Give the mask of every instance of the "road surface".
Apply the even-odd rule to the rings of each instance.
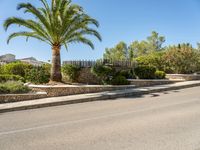
[[[200,150],[200,87],[162,93],[157,93],[136,98],[125,98],[113,100],[86,103],[54,107],[23,111],[0,114],[0,150]]]

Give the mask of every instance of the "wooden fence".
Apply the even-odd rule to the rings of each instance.
[[[64,60],[63,65],[68,64],[74,65],[84,68],[88,68],[92,67],[96,64],[98,63],[99,64],[107,65],[116,67],[131,68],[135,67],[136,66],[136,62],[132,61],[116,61],[108,60],[104,59],[104,60],[93,61],[91,60],[87,61],[89,60],[73,61],[65,61]]]

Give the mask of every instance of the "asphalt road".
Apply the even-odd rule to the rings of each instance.
[[[136,98],[125,98],[121,99],[86,103],[46,108],[1,114],[0,115],[0,150],[200,150],[200,87],[194,88],[163,93],[157,93]]]

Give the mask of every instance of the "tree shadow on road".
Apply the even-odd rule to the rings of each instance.
[[[177,90],[173,90],[175,91],[167,91],[156,93],[142,94],[138,94],[136,95],[123,97],[123,99],[131,99],[129,98],[134,99],[143,98],[148,97],[153,98],[160,97],[164,95],[167,95],[175,93],[179,93],[181,91]],[[115,99],[119,99],[121,98],[117,98]]]

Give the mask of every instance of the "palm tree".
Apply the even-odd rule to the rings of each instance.
[[[88,35],[94,36],[101,41],[101,37],[99,33],[92,27],[99,27],[98,21],[92,18],[86,14],[81,6],[71,3],[71,0],[52,0],[50,5],[46,0],[40,0],[42,7],[38,8],[29,3],[20,3],[17,8],[19,10],[23,9],[24,13],[28,13],[32,14],[35,19],[25,19],[17,17],[11,17],[7,19],[4,23],[4,27],[6,31],[12,25],[17,25],[22,26],[30,30],[24,31],[13,33],[8,37],[7,44],[12,39],[16,37],[21,36],[26,37],[26,41],[30,38],[34,38],[44,42],[50,45],[52,49],[52,57],[51,78],[52,81],[61,82],[62,78],[61,71],[61,60],[60,56],[61,46],[65,46],[67,50],[69,44],[74,43],[82,43],[88,45],[94,50],[94,45],[90,39],[88,39]]]

